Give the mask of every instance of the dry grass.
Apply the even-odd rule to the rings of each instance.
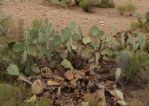
[[[120,15],[131,16],[136,12],[137,8],[138,7],[134,4],[132,3],[128,3],[124,5],[121,5],[117,6],[117,10],[119,11]]]
[[[52,106],[50,101],[48,99],[42,98],[36,101],[28,103],[27,102],[26,104],[24,99],[28,99],[29,97],[28,98],[29,94],[31,97],[31,93],[29,91],[25,91],[23,86],[19,86],[19,87],[15,85],[4,84],[0,83],[0,106]]]

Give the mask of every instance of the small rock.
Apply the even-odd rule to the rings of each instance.
[[[59,86],[61,84],[59,82],[52,80],[48,80],[47,82],[47,86]]]
[[[54,76],[54,79],[58,81],[64,81],[64,78],[60,76]]]
[[[66,79],[70,80],[74,79],[74,72],[69,70],[65,73],[64,77],[65,75]]]
[[[36,95],[43,93],[44,89],[44,85],[41,81],[41,80],[38,79],[34,81],[31,87],[32,92]]]

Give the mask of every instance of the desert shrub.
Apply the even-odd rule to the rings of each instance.
[[[58,6],[65,7],[65,8],[68,7],[76,5],[75,4],[75,0],[43,0],[44,5],[45,3],[49,3],[49,4]]]
[[[1,16],[0,19],[0,36],[6,35],[7,33],[8,28],[10,21],[10,17],[6,16]]]
[[[92,12],[92,7],[96,7],[107,8],[114,8],[115,6],[114,2],[112,1],[114,0],[43,0],[44,4],[48,2],[52,5],[56,5],[64,7],[68,7],[77,6],[81,7],[84,11],[88,12]]]
[[[141,28],[142,28],[142,24],[141,24],[138,22],[134,22],[130,23],[130,28],[133,30],[137,30]]]
[[[120,67],[122,71],[122,75],[126,82],[131,81],[139,81],[139,76],[141,71],[145,71],[149,70],[146,68],[146,69],[143,67],[147,67],[149,64],[149,56],[145,50],[147,42],[147,41],[146,37],[142,34],[140,33],[136,33],[131,31],[128,31],[124,32],[120,32],[113,36],[109,36],[107,39],[109,42],[109,46],[107,47],[111,48],[112,51],[113,49],[113,55],[115,60],[116,58],[118,67]]]
[[[122,69],[127,80],[128,81],[138,81],[139,79],[139,75],[141,71],[144,71],[144,67],[148,66],[149,64],[148,58],[148,54],[142,53],[141,52],[133,53],[126,51],[122,51],[120,54],[119,64]],[[148,70],[147,68],[146,71]]]
[[[148,66],[149,64],[149,57],[147,53],[145,52],[146,42],[146,37],[140,34],[139,35],[131,33],[127,33],[127,35],[124,34],[121,35],[119,42],[121,42],[121,46],[119,46],[119,50],[118,48],[116,49],[120,51],[119,52],[117,56],[118,56],[118,66],[121,67],[122,70],[124,75],[128,81],[136,81],[140,78],[138,77],[141,71],[144,71],[144,67]],[[145,69],[146,71],[149,69]],[[123,36],[125,35],[125,37]]]
[[[146,16],[142,16],[138,15],[136,16],[137,20],[137,22],[134,22],[130,24],[130,28],[135,30],[140,29],[142,29],[144,31],[149,32],[149,13],[148,12],[144,15]]]
[[[142,19],[142,22],[143,26],[148,33],[149,31],[149,12],[146,12],[145,17],[144,21],[145,19],[144,23]],[[140,21],[141,21],[141,20],[140,19]]]
[[[98,5],[98,7],[105,8],[114,8],[115,6],[114,1],[112,0],[101,0],[101,4]]]
[[[115,6],[114,2],[112,1],[114,0],[80,0],[80,5],[79,6],[85,11],[90,12],[92,8],[90,7],[94,7],[107,8],[114,8]]]
[[[128,3],[124,5],[117,6],[117,10],[119,11],[120,15],[132,16],[136,11],[137,10],[137,6],[131,3]]]
[[[120,15],[124,15],[126,10],[125,7],[126,6],[118,6],[117,9],[119,11]]]
[[[89,12],[90,12],[93,5],[91,4],[90,0],[81,0],[79,4],[79,5],[84,11]]]

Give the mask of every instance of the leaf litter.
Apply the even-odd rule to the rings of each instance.
[[[85,106],[111,106],[107,104],[107,98],[106,92],[109,92],[109,96],[111,100],[112,97],[112,99],[113,104],[119,103],[120,104],[125,104],[124,98],[122,94],[124,94],[122,92],[117,89],[115,89],[114,85],[116,85],[115,81],[113,80],[104,79],[110,77],[110,76],[107,72],[107,74],[108,75],[97,72],[92,72],[88,69],[76,70],[69,70],[65,71],[65,72],[63,70],[51,71],[52,70],[47,67],[45,67],[40,70],[41,74],[38,75],[38,77],[29,76],[29,78],[28,79],[33,82],[31,86],[32,93],[35,94],[30,98],[25,101],[29,102],[36,101],[34,100],[41,96],[45,96],[51,99],[52,99],[54,105],[57,106],[80,106],[78,105]],[[65,73],[60,74],[57,72],[64,72]],[[111,98],[110,96],[111,94],[112,96]],[[44,74],[43,72],[44,70]]]

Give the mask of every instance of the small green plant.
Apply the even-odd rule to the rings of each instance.
[[[131,3],[126,3],[128,4],[118,6],[117,9],[119,11],[120,15],[131,16],[135,13],[137,9],[136,5],[135,5]]]
[[[141,71],[143,71],[145,70],[142,70],[144,66],[145,67],[149,65],[149,60],[148,62],[149,57],[148,54],[147,54],[140,52],[133,53],[126,51],[122,51],[119,58],[119,64],[122,69],[125,76],[127,80],[132,81],[138,81],[138,78],[140,77],[138,77]]]
[[[112,0],[101,0],[101,4],[98,5],[98,7],[105,8],[114,8],[115,6],[114,1]]]
[[[142,24],[141,24],[138,22],[134,22],[130,23],[130,28],[133,30],[137,30],[141,28],[142,28]]]
[[[88,12],[92,12],[92,8],[94,7],[107,8],[114,8],[115,6],[114,2],[112,1],[114,0],[80,0],[80,5],[79,5],[84,11]]]
[[[91,12],[91,9],[93,5],[91,4],[90,0],[80,0],[79,6],[85,11],[87,12]]]
[[[91,8],[95,7],[108,8],[114,8],[115,6],[114,2],[112,1],[114,0],[43,0],[43,4],[47,4],[47,2],[52,5],[58,5],[56,6],[66,7],[64,8],[68,7],[77,6],[81,7],[84,11],[89,12],[93,12],[93,9]]]

